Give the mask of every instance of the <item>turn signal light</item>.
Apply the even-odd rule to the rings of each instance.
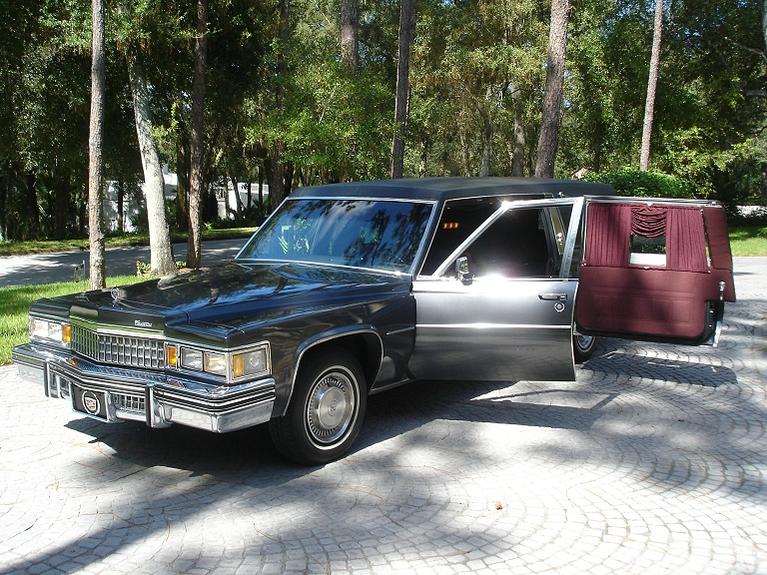
[[[177,347],[174,345],[167,345],[165,349],[166,359],[166,366],[172,367],[176,367],[178,359],[177,354]]]

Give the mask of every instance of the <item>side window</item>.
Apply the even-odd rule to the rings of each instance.
[[[469,246],[462,255],[468,258],[470,271],[477,277],[496,275],[513,278],[555,277],[559,271],[560,258],[551,227],[549,208],[511,209],[504,214],[479,236],[476,241]]]
[[[500,207],[503,198],[496,197],[449,201],[446,205],[427,257],[422,268],[421,274],[430,275],[434,273],[439,265],[463,242],[468,238],[471,233]]]

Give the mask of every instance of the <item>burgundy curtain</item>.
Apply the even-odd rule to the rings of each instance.
[[[632,208],[632,220],[631,229],[632,233],[638,235],[649,238],[656,238],[662,236],[666,233],[666,208],[662,207],[643,205],[634,205]]]
[[[632,222],[632,213],[631,206],[626,204],[604,203],[594,203],[589,203],[585,260],[586,265],[599,266],[623,267],[628,264],[629,254],[629,238]]]
[[[702,214],[700,208],[668,207],[667,212],[666,241],[667,269],[679,271],[706,272],[708,267],[705,249],[705,234]]]

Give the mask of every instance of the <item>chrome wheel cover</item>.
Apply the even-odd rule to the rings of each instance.
[[[579,349],[584,352],[589,350],[594,344],[595,339],[594,336],[582,335],[579,334],[575,336],[576,345]]]
[[[358,412],[357,382],[351,373],[341,367],[332,367],[319,377],[311,387],[306,406],[305,414],[306,428],[311,440],[319,446],[330,447],[343,438],[351,428]]]

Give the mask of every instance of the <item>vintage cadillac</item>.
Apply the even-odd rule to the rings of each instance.
[[[735,301],[731,258],[724,210],[712,201],[615,197],[610,186],[585,182],[503,178],[436,178],[335,184],[294,190],[233,259],[203,270],[118,288],[39,300],[30,307],[30,343],[16,347],[12,354],[22,376],[41,385],[45,395],[80,414],[106,422],[139,421],[157,429],[179,424],[216,432],[228,432],[268,422],[274,443],[285,456],[304,464],[328,463],[350,450],[363,422],[368,396],[414,380],[574,381],[576,361],[587,359],[598,335],[687,344],[716,343],[726,301]]]

